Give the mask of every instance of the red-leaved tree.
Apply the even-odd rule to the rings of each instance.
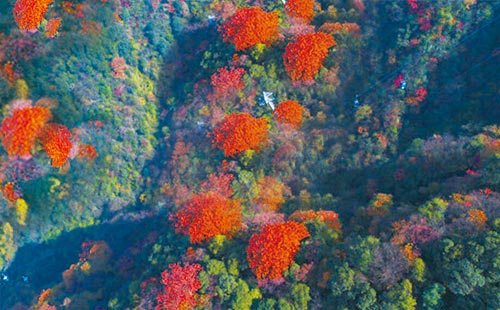
[[[225,235],[229,236],[240,229],[242,224],[241,219],[242,212],[240,203],[236,200],[222,196],[218,193],[209,191],[205,193],[194,194],[180,210],[171,216],[177,231],[189,236],[192,243],[199,243],[218,235]]]
[[[280,278],[284,272],[288,269],[300,247],[300,241],[310,236],[306,227],[300,223],[289,221],[289,222],[266,225],[260,233],[252,235],[247,248],[247,257],[250,267],[258,279],[262,279],[266,278],[273,279]]]
[[[21,30],[36,31],[38,26],[42,20],[49,6],[54,0],[17,0],[15,4],[13,12],[15,20]]]
[[[40,136],[40,140],[43,148],[49,157],[52,161],[52,167],[61,167],[67,162],[72,146],[71,137],[71,133],[66,126],[58,124],[47,124],[42,130]]]
[[[90,160],[94,160],[98,155],[98,153],[94,146],[89,144],[81,144],[79,147],[77,157],[82,158],[86,158]]]
[[[287,124],[295,128],[299,128],[303,121],[304,108],[297,102],[292,100],[287,100],[277,105],[275,110],[273,111],[273,115],[279,123]]]
[[[328,55],[328,50],[336,44],[334,38],[329,34],[321,32],[316,33],[299,35],[295,41],[288,44],[285,50],[283,57],[285,68],[292,80],[296,81],[300,80],[305,81],[310,81],[314,80],[314,75],[317,74],[322,66],[324,60]]]
[[[198,264],[194,264],[186,263],[184,267],[181,267],[179,263],[175,264],[170,264],[169,269],[162,272],[162,279],[161,281],[164,286],[161,292],[157,296],[157,303],[156,310],[183,310],[194,309],[199,303],[200,297],[197,292],[202,286],[198,277],[199,272],[204,268]]]
[[[223,121],[218,124],[212,133],[212,141],[215,147],[224,150],[225,156],[233,156],[241,153],[247,150],[259,150],[261,146],[263,146],[267,140],[267,123],[266,119],[260,118],[255,118],[248,113],[243,113],[239,114],[231,114],[225,117]]]
[[[233,96],[240,90],[244,87],[244,82],[243,84],[242,78],[246,71],[242,68],[233,68],[229,69],[223,68],[219,68],[216,73],[212,74],[211,79],[211,85],[213,86],[215,95],[218,98],[227,98]]]
[[[42,130],[45,125],[52,117],[50,110],[44,107],[37,106],[33,107],[25,107],[15,110],[10,117],[5,118],[2,123],[2,127],[0,131],[0,135],[3,145],[9,156],[17,155],[20,156],[29,156],[34,145]]]
[[[225,197],[229,197],[233,195],[233,189],[230,183],[234,180],[234,176],[230,174],[226,174],[222,173],[217,174],[213,173],[208,175],[207,180],[205,180],[201,183],[200,188],[202,192],[206,192],[211,191],[215,192]]]
[[[288,0],[285,5],[285,13],[289,16],[293,18],[297,18],[301,19],[305,22],[309,23],[313,19],[314,11],[314,0]]]
[[[269,45],[278,38],[279,28],[278,14],[274,12],[265,12],[259,7],[251,7],[238,9],[233,16],[226,21],[219,29],[222,34],[224,41],[234,44],[237,51],[244,50],[257,44],[264,44]]]

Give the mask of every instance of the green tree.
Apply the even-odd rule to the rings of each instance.
[[[442,299],[442,295],[444,294],[446,290],[444,286],[438,283],[433,283],[431,286],[425,289],[422,295],[422,305],[424,310],[436,310],[443,309],[444,304]]]
[[[448,202],[440,198],[435,198],[418,208],[419,213],[428,219],[430,223],[439,223],[443,220],[444,216],[444,213],[448,205]]]
[[[424,282],[425,279],[424,278],[426,267],[424,260],[420,258],[416,258],[414,262],[413,271],[413,279],[419,282]]]
[[[276,300],[272,299],[261,299],[263,300],[258,300],[256,303],[255,310],[274,310],[277,303]]]
[[[377,297],[376,291],[372,288],[368,282],[363,282],[356,278],[356,272],[347,265],[345,262],[343,265],[335,267],[331,277],[332,279],[329,284],[331,291],[331,295],[328,301],[328,305],[333,305],[334,309],[349,310],[353,309],[366,310],[376,309]]]
[[[299,284],[294,284],[292,287],[292,298],[294,303],[297,310],[307,310],[309,301],[311,301],[310,293],[310,289],[307,285],[302,283],[297,283]]]
[[[236,283],[237,284],[234,291],[231,302],[231,308],[235,310],[250,310],[251,305],[252,307],[253,300],[261,298],[262,296],[258,288],[250,289],[247,283],[241,279],[238,279]]]
[[[416,301],[412,294],[412,284],[407,278],[385,294],[381,307],[381,309],[390,310],[412,310],[416,309],[417,302]]]
[[[467,259],[462,259],[451,264],[449,272],[447,276],[448,287],[452,293],[459,295],[467,295],[473,292],[477,288],[482,287],[485,283],[485,279],[483,275],[482,276],[483,271],[479,268],[473,264]]]
[[[350,268],[345,262],[343,265],[335,268],[332,274],[332,279],[330,283],[330,288],[333,296],[340,296],[344,293],[352,290],[355,284],[354,277],[356,272]]]
[[[370,236],[363,238],[358,236],[351,241],[346,247],[347,257],[350,266],[353,266],[353,268],[358,269],[364,273],[368,273],[368,268],[375,252],[380,243],[380,241],[376,237]]]

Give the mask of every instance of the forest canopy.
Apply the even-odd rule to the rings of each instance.
[[[0,3],[0,309],[68,309],[239,309],[244,310],[329,309],[383,310],[388,309],[500,309],[498,262],[500,251],[500,113],[498,68],[500,24],[500,3],[484,0],[433,1],[429,0],[368,1],[364,0],[211,1],[159,0],[7,0]]]

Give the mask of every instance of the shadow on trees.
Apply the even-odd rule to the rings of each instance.
[[[143,227],[153,227],[164,232],[170,228],[158,216],[134,222],[124,221],[99,225],[63,233],[57,238],[41,244],[27,244],[18,250],[15,259],[5,273],[9,277],[9,281],[0,281],[0,309],[8,309],[19,302],[30,304],[42,290],[54,286],[62,281],[62,273],[70,267],[70,265],[78,262],[82,243],[87,240],[97,241],[102,240],[108,244],[113,252],[111,263],[124,254],[127,249],[146,237],[152,231]],[[115,290],[120,289],[120,283],[115,283]],[[28,276],[28,282],[23,281],[23,276]]]

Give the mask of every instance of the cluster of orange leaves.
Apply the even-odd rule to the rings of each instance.
[[[468,211],[468,220],[480,227],[484,226],[488,219],[487,216],[483,210],[475,209],[471,209],[469,210]]]
[[[25,106],[13,110],[10,116],[5,118],[2,123],[0,130],[0,136],[3,145],[9,156],[15,156],[26,157],[30,156],[38,140],[48,156],[51,160],[53,167],[62,167],[70,157],[73,146],[72,135],[68,128],[63,125],[52,123],[48,123],[52,117],[50,110],[41,104],[50,104],[52,102],[42,99],[37,102],[38,106]],[[98,154],[94,146],[87,144],[78,144],[78,157],[92,160],[96,158]]]
[[[21,196],[16,192],[15,188],[14,183],[10,182],[9,182],[5,184],[1,189],[2,196],[11,203],[13,203]]]
[[[170,217],[174,222],[177,231],[189,236],[192,243],[200,243],[215,236],[220,235],[230,236],[241,228],[242,224],[241,217],[242,213],[239,201],[225,197],[215,192],[210,191],[205,193],[194,194],[186,204],[177,212]]]
[[[224,150],[225,156],[233,156],[241,153],[247,150],[258,150],[267,140],[267,123],[266,119],[260,118],[255,118],[248,113],[242,113],[238,114],[231,114],[225,117],[223,121],[218,124],[212,133],[212,141],[216,148]]]
[[[43,128],[52,116],[50,110],[44,107],[36,106],[34,107],[27,107],[15,110],[10,117],[4,119],[0,133],[3,145],[9,156],[17,155],[20,156],[26,156],[30,155],[32,149]]]
[[[273,279],[280,278],[284,272],[288,269],[300,247],[300,242],[304,239],[310,236],[308,231],[304,224],[291,221],[288,222],[272,224],[264,226],[263,230],[258,234],[252,235],[246,251],[249,264],[250,267],[258,279],[262,279],[266,278]]]
[[[264,44],[269,45],[278,38],[279,31],[278,14],[274,12],[266,12],[257,7],[256,7],[238,9],[233,16],[226,21],[218,30],[222,32],[223,40],[230,43],[234,44],[237,51],[241,51],[258,44]]]
[[[67,161],[71,150],[73,145],[71,139],[71,133],[66,126],[58,124],[47,124],[42,130],[40,136],[40,140],[43,148],[49,157],[52,161],[52,167],[62,167]]]
[[[304,108],[297,102],[292,100],[287,100],[277,105],[274,111],[273,110],[273,115],[279,123],[287,124],[297,129],[300,127],[303,121]]]
[[[35,31],[42,20],[44,16],[47,11],[49,6],[54,0],[17,0],[15,4],[13,11],[15,20],[21,30]]]
[[[277,211],[282,205],[285,201],[284,196],[285,193],[290,193],[290,189],[282,183],[277,179],[270,176],[266,176],[257,180],[258,195],[253,199],[253,203],[257,204],[266,208],[266,211]]]
[[[48,305],[47,301],[46,301],[48,297],[49,297],[53,294],[53,290],[49,288],[50,289],[43,289],[38,298],[37,304],[34,307],[34,309],[38,310],[43,309],[50,309],[52,308],[47,308],[46,305]],[[56,309],[55,306],[53,309]]]
[[[337,213],[333,211],[327,211],[323,210],[317,211],[311,210],[301,211],[303,210],[298,210],[290,215],[289,220],[290,220],[302,223],[306,223],[311,221],[315,221],[317,220],[326,224],[326,226],[332,229],[339,231],[341,230],[341,225]]]
[[[377,193],[372,199],[370,202],[369,206],[366,210],[367,214],[370,215],[383,215],[389,212],[389,208],[393,205],[392,195],[383,193]]]
[[[416,252],[412,243],[406,243],[401,249],[403,256],[407,259],[409,263],[413,263],[415,260],[415,259],[419,257],[418,253]]]
[[[333,23],[324,23],[319,29],[319,31],[335,34],[334,33],[346,32],[349,33],[356,33],[360,31],[360,26],[356,23],[342,23],[337,22]]]
[[[58,32],[58,30],[61,24],[61,20],[60,18],[56,18],[54,19],[50,19],[47,23],[45,27],[46,31],[45,33],[46,37],[51,38],[55,37],[55,36]]]
[[[314,13],[314,0],[288,0],[284,6],[285,12],[287,15],[293,18],[298,18],[303,20],[303,21],[308,23],[312,21]]]
[[[8,62],[2,67],[0,64],[0,71],[4,77],[8,82],[12,84],[13,83],[16,81],[16,74],[14,70],[14,63],[10,62]]]
[[[98,154],[94,146],[89,144],[81,144],[79,147],[78,157],[81,158],[86,158],[90,160],[94,160],[98,155]]]
[[[299,35],[295,41],[288,44],[285,50],[283,57],[285,68],[287,72],[293,81],[310,81],[314,80],[314,75],[318,73],[322,66],[324,60],[328,55],[328,49],[336,45],[334,38],[329,34],[322,32],[317,33],[305,34]]]

